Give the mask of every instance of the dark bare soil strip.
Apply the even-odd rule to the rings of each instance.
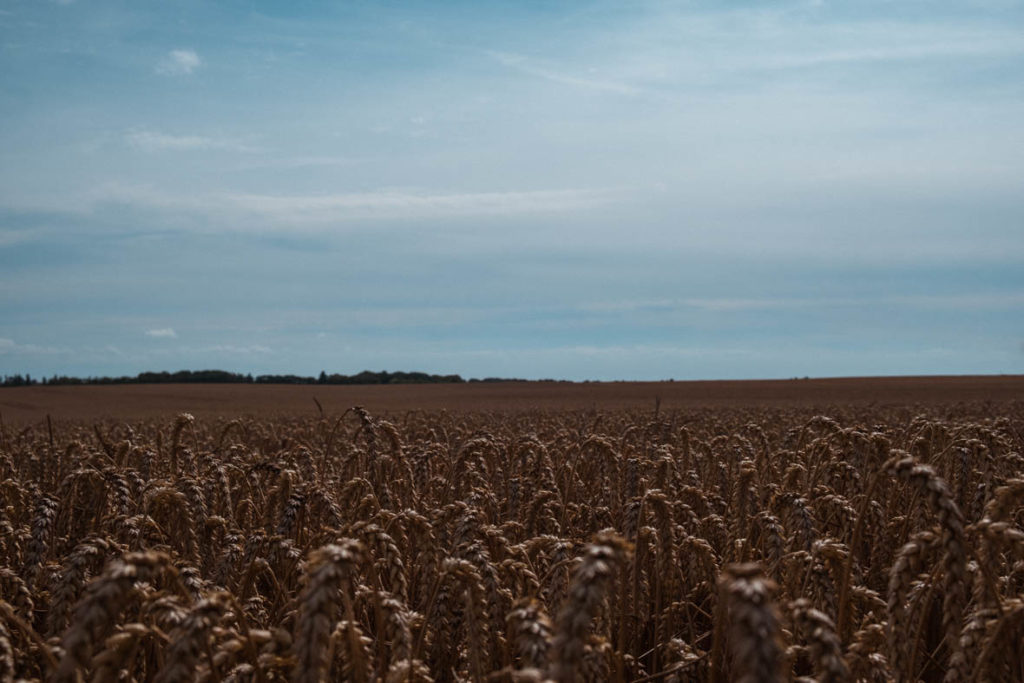
[[[377,413],[394,413],[412,410],[487,411],[524,411],[536,409],[610,409],[653,406],[660,399],[662,409],[713,407],[803,407],[893,405],[950,405],[983,402],[1004,403],[1024,399],[1024,375],[989,376],[842,378],[795,380],[663,382],[565,383],[524,382],[491,384],[358,386],[220,385],[141,385],[13,388],[0,390],[0,412],[7,423],[29,422],[44,419],[48,414],[59,419],[141,419],[186,411],[199,416],[305,416],[317,410],[314,398],[331,414],[359,404]]]

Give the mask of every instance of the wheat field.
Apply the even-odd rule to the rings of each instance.
[[[131,422],[41,422],[0,433],[0,680],[105,681],[713,681],[988,681],[1024,679],[1024,445],[1021,403],[974,403],[943,407],[733,408],[372,414],[361,408],[303,418],[194,418],[189,413]]]

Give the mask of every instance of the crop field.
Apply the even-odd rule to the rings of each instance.
[[[94,399],[105,387],[0,392],[4,421],[0,437],[0,680],[105,681],[795,681],[995,681],[1024,679],[1024,409],[1020,378],[919,379],[915,382],[815,380],[742,387],[667,385],[604,386],[504,387],[512,398],[502,405],[499,386],[374,388],[360,407],[338,405],[360,396],[310,387],[278,389],[279,403],[243,396],[228,406],[195,399],[209,388],[113,387],[102,406]],[[174,413],[175,391],[204,409]],[[517,402],[521,391],[541,392]]]
[[[658,400],[665,409],[689,409],[731,407],[796,407],[825,409],[829,406],[911,405],[948,406],[963,402],[1004,402],[1024,399],[1024,375],[997,376],[950,376],[711,381],[570,383],[564,382],[520,382],[363,386],[193,384],[93,386],[37,386],[0,390],[0,414],[5,421],[23,423],[43,421],[47,415],[62,419],[123,421],[144,418],[166,419],[184,411],[199,418],[253,416],[266,418],[307,415],[316,412],[315,398],[328,412],[340,412],[359,404],[376,414],[403,414],[409,410],[518,412],[538,409],[551,410],[653,408]]]

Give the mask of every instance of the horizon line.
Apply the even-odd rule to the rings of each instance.
[[[3,373],[0,388],[11,388],[61,386],[112,386],[129,384],[144,385],[169,384],[262,384],[279,385],[283,384],[331,386],[384,386],[390,384],[526,383],[568,383],[572,384],[617,383],[665,383],[680,382],[693,383],[852,380],[951,378],[1014,378],[1024,378],[1024,373],[1007,372],[979,373],[826,375],[801,375],[730,378],[690,378],[668,377],[657,379],[616,378],[612,379],[572,379],[552,377],[505,377],[494,375],[478,377],[464,377],[459,373],[437,373],[415,370],[364,370],[351,374],[320,372],[329,378],[336,377],[350,379],[363,375],[421,375],[427,377],[428,381],[362,382],[319,382],[317,374],[234,372],[211,368],[196,370],[146,370],[133,375],[38,375],[38,380],[29,373]],[[251,379],[239,381],[224,380],[148,381],[137,380],[141,375],[172,375],[180,373],[222,373],[229,376]],[[19,377],[31,380],[31,384],[8,384],[6,380]],[[53,377],[64,381],[50,384]],[[313,381],[285,381],[288,379]]]

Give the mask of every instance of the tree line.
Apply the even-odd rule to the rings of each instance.
[[[0,386],[9,387],[45,385],[104,385],[127,384],[201,383],[348,385],[452,383],[475,382],[517,381],[503,378],[464,379],[458,374],[443,375],[414,372],[363,371],[354,375],[321,372],[317,377],[288,374],[279,375],[271,374],[256,375],[236,373],[220,370],[183,370],[176,372],[142,372],[134,376],[106,377],[77,377],[62,375],[38,378],[26,374],[5,375]]]

